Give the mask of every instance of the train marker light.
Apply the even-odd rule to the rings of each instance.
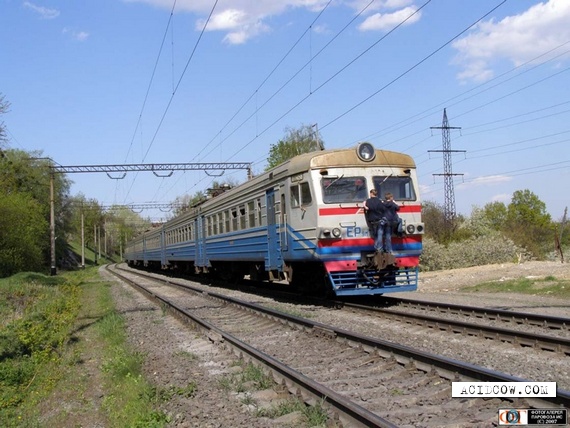
[[[371,143],[365,142],[362,143],[360,143],[357,147],[357,155],[361,161],[372,161],[375,157],[375,150]]]

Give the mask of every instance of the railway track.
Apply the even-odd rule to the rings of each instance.
[[[266,296],[275,296],[297,302],[328,306],[350,311],[366,313],[429,329],[438,330],[508,343],[521,347],[531,348],[570,356],[570,318],[550,316],[523,312],[417,300],[394,297],[382,297],[382,307],[374,304],[367,305],[340,301],[331,301],[303,296],[288,292],[265,290],[260,293]],[[253,292],[260,292],[257,288],[252,287]]]
[[[569,318],[542,316],[532,314],[517,312],[489,310],[482,308],[458,305],[442,305],[429,302],[413,301],[409,308],[418,310],[423,313],[397,310],[393,307],[383,308],[347,303],[339,303],[343,308],[355,311],[361,311],[385,317],[410,324],[418,325],[427,328],[451,332],[453,333],[510,343],[519,346],[560,353],[566,356],[570,356],[570,339],[566,327],[570,322]],[[486,324],[479,322],[500,321],[505,321],[511,324],[515,323],[523,327],[535,327],[533,332],[522,329],[512,329]],[[446,317],[458,314],[479,314],[466,316],[476,317],[478,322],[470,322]],[[556,328],[565,336],[548,334],[552,328]],[[429,315],[425,313],[427,308],[437,307],[438,311],[431,310]],[[510,312],[509,317],[501,312]],[[524,322],[529,319],[533,322]]]
[[[570,331],[570,318],[541,315],[525,312],[520,312],[508,310],[491,308],[483,308],[454,304],[424,301],[412,299],[406,299],[390,297],[386,297],[385,300],[391,306],[395,306],[420,310],[427,313],[446,314],[455,314],[467,319],[478,319],[492,321],[496,321],[501,323],[527,326],[528,325],[540,327],[549,330],[553,330]]]
[[[394,426],[409,424],[416,426],[442,426],[450,420],[458,427],[458,417],[464,418],[467,425],[476,421],[486,426],[497,420],[497,409],[501,407],[530,406],[530,402],[496,399],[471,399],[466,409],[464,400],[451,399],[451,381],[456,380],[514,382],[522,380],[507,375],[424,352],[390,342],[352,333],[332,326],[285,314],[250,303],[239,301],[199,289],[192,294],[154,284],[144,287],[148,295],[166,305],[180,317],[190,319],[215,341],[231,346],[236,353],[261,362],[292,392],[302,394],[306,400],[325,400],[342,422],[349,426]],[[558,397],[531,403],[544,407],[570,404],[570,392],[558,391]],[[123,275],[124,280],[134,283]]]

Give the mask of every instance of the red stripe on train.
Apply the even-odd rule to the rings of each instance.
[[[324,262],[325,267],[328,272],[353,271],[357,269],[357,260],[339,260],[337,261],[328,261]],[[419,256],[411,256],[407,257],[396,257],[396,265],[399,267],[415,267],[419,265]]]
[[[336,247],[359,246],[370,246],[374,244],[372,238],[346,238],[344,239],[319,239],[317,243],[318,247]],[[392,242],[395,243],[401,242],[406,243],[414,243],[421,242],[422,240],[421,236],[417,235],[407,236],[401,238],[393,237]]]
[[[363,214],[363,208],[358,206],[351,206],[349,207],[339,207],[323,208],[319,208],[319,215],[323,216],[334,215],[346,215]],[[421,212],[421,205],[401,205],[399,212],[402,213],[417,213]]]

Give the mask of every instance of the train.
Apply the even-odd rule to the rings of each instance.
[[[214,275],[230,281],[244,279],[289,285],[302,292],[339,296],[379,295],[417,290],[424,225],[422,221],[420,195],[414,160],[408,154],[376,149],[370,142],[362,142],[352,148],[315,151],[299,155],[187,210],[182,214],[134,238],[125,245],[124,258],[129,266],[153,269],[169,269],[187,273]],[[375,251],[364,214],[364,203],[373,187],[380,197],[389,191],[400,208],[398,213],[403,225],[403,233],[392,235],[393,253],[379,253]]]

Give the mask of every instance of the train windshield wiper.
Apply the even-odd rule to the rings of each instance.
[[[342,175],[335,179],[325,187],[325,191],[326,190],[330,187],[335,183],[344,177],[344,174],[342,174]]]

